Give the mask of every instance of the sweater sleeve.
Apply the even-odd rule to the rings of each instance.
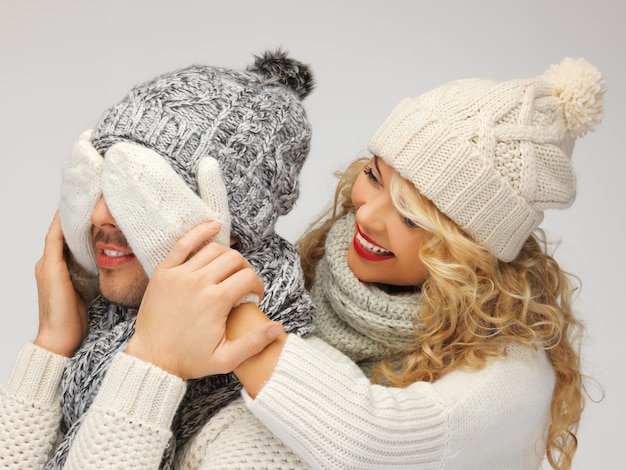
[[[62,374],[68,359],[50,352],[28,342],[20,351],[8,380],[0,389],[0,468],[39,469],[43,468],[57,440],[61,415],[59,391]]]
[[[453,371],[436,383],[417,382],[405,388],[386,387],[372,384],[349,358],[316,338],[304,339],[290,335],[273,374],[254,400],[244,392],[243,396],[249,409],[282,441],[314,468],[410,468],[414,469],[467,468],[537,468],[545,447],[543,436],[548,416],[554,378],[544,353],[524,346],[517,347],[506,357],[493,358],[479,371]]]
[[[186,384],[183,380],[164,371],[155,366],[123,353],[119,353],[115,357],[99,391],[82,424],[71,447],[66,464],[64,468],[70,470],[101,469],[99,468],[147,469],[158,468],[165,448],[172,434],[170,428],[176,410],[185,393]]]
[[[249,408],[267,427],[314,468],[387,468],[392,461],[397,468],[440,468],[449,433],[448,418],[445,407],[432,388],[420,383],[413,385],[411,390],[373,385],[357,366],[346,356],[316,338],[305,340],[289,335],[273,375],[253,401],[245,392],[244,397]]]

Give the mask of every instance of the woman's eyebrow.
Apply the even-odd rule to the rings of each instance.
[[[374,165],[376,169],[378,174],[380,175],[381,173],[378,162],[379,161],[379,157],[378,156],[374,156]]]

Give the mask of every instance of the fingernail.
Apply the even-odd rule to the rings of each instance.
[[[272,340],[275,339],[284,332],[284,330],[282,324],[276,323],[266,331],[266,333],[267,337]]]

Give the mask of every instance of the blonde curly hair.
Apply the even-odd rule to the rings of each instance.
[[[584,405],[583,390],[583,377],[580,370],[580,336],[583,328],[572,312],[572,298],[578,279],[565,272],[548,252],[545,233],[540,229],[530,236],[515,259],[509,263],[502,262],[470,238],[431,202],[419,194],[411,183],[394,173],[391,186],[392,197],[398,212],[433,234],[420,250],[420,259],[429,270],[429,278],[421,285],[422,295],[417,309],[422,328],[417,328],[414,346],[397,362],[380,364],[371,381],[401,388],[417,381],[433,382],[453,370],[460,368],[477,370],[484,366],[489,357],[506,355],[507,345],[516,342],[545,350],[554,371],[556,380],[551,406],[551,421],[548,433],[546,455],[551,466],[556,469],[570,469],[577,446],[576,433]],[[351,199],[352,185],[369,160],[362,158],[352,163],[343,173],[336,173],[339,179],[333,206],[320,217],[297,243],[308,289],[312,286],[317,264],[324,253],[324,244],[328,231],[337,220],[355,209]]]

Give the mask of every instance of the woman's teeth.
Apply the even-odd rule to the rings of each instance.
[[[360,245],[366,250],[372,253],[379,255],[392,256],[393,253],[375,245],[374,245],[363,238],[360,233],[356,232],[356,237]]]

